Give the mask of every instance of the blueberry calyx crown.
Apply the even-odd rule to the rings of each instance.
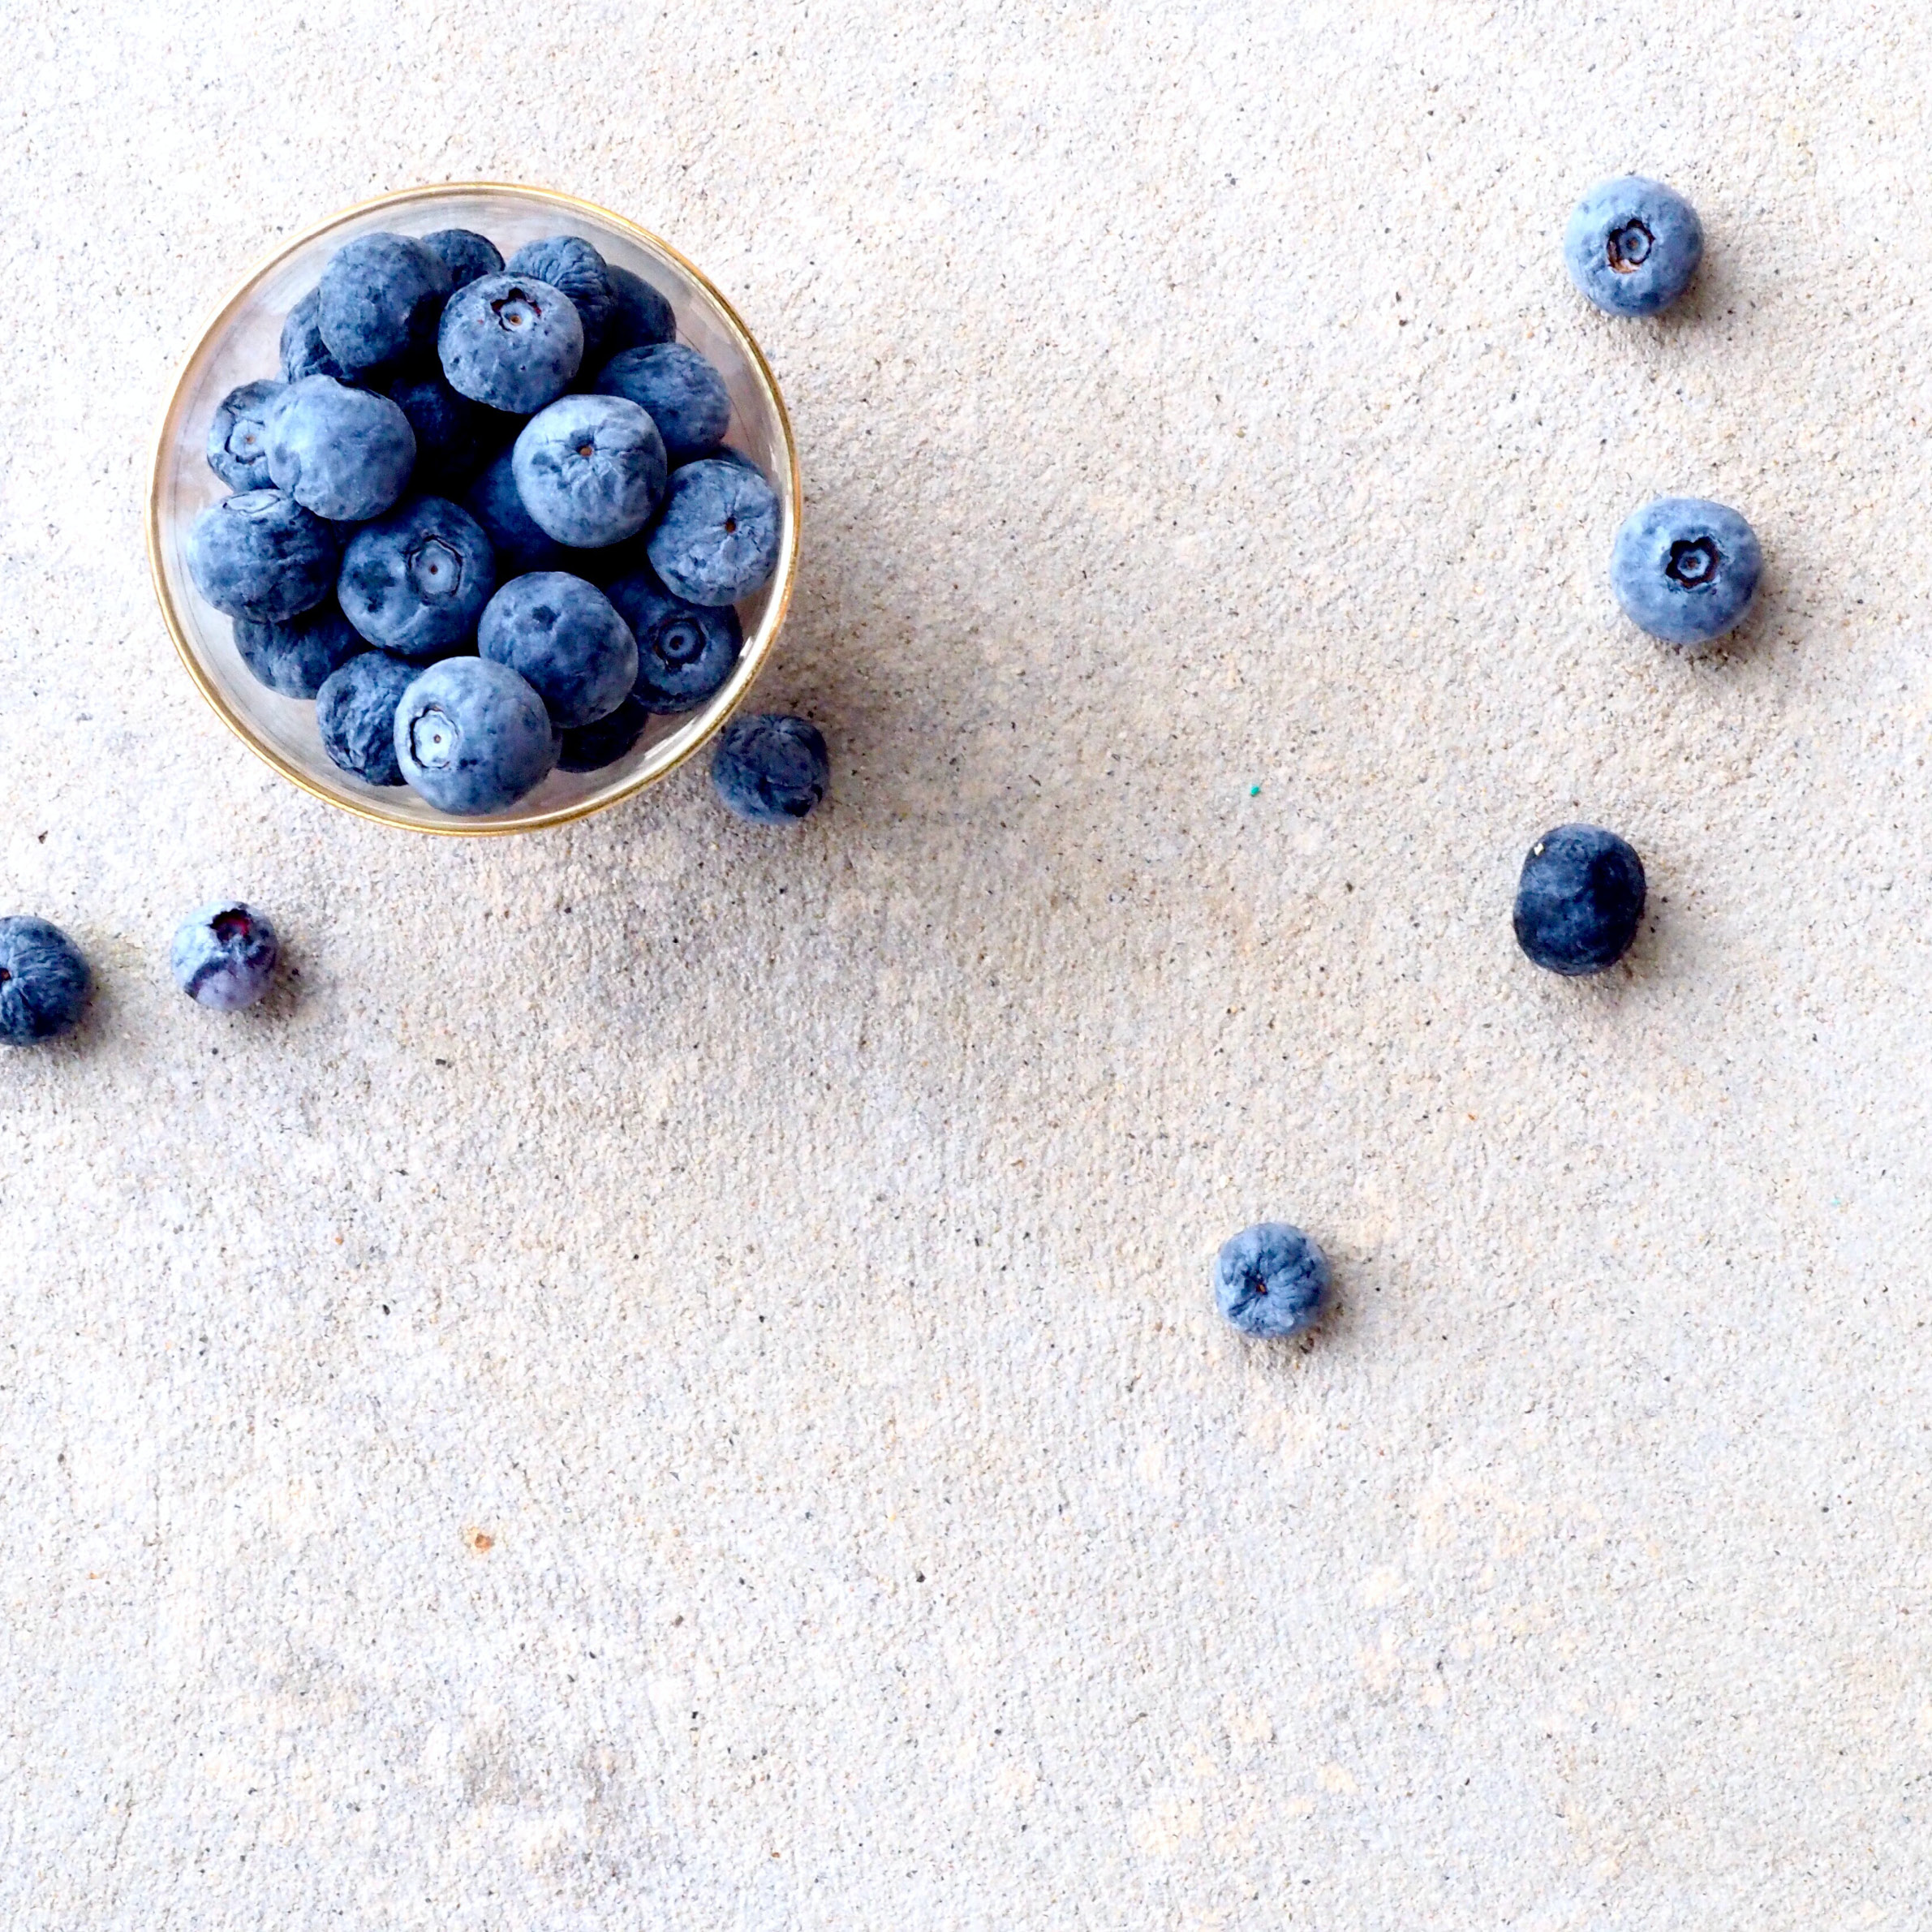
[[[253,932],[253,923],[243,908],[231,908],[216,914],[209,923],[215,936],[224,946],[236,940],[246,941]]]
[[[1691,539],[1680,539],[1672,543],[1665,574],[1674,582],[1687,588],[1708,587],[1715,579],[1723,559],[1715,543],[1707,536]]]
[[[431,707],[410,724],[410,737],[412,754],[420,765],[430,769],[442,769],[453,762],[458,733],[451,720],[440,708]]]
[[[1608,265],[1616,273],[1625,274],[1635,273],[1647,260],[1655,240],[1652,231],[1642,220],[1633,218],[1611,230],[1607,241],[1606,256]]]
[[[440,536],[432,535],[409,555],[407,562],[411,581],[417,591],[425,597],[445,598],[456,595],[462,588],[463,567],[461,555]]]
[[[541,319],[544,312],[541,304],[520,284],[490,301],[489,308],[506,329],[521,329],[532,319]]]

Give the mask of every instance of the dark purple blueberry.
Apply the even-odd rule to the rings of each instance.
[[[326,679],[344,662],[365,648],[363,640],[345,619],[333,597],[290,619],[269,623],[237,618],[234,624],[235,643],[246,665],[260,683],[285,696],[301,699],[314,699]]]
[[[325,751],[334,764],[377,786],[395,786],[404,782],[394,749],[394,716],[402,695],[418,674],[420,668],[377,650],[366,650],[348,660],[325,682],[316,696],[316,723]]]
[[[294,617],[323,601],[333,585],[340,555],[330,526],[280,491],[266,489],[235,494],[200,512],[191,528],[186,546],[189,570],[203,596],[217,609],[233,617],[273,622]]]
[[[739,658],[742,641],[742,626],[731,606],[708,607],[691,604],[671,594],[648,568],[611,583],[606,594],[635,636],[638,651],[638,670],[634,691],[639,702],[651,712],[669,716],[693,709],[712,696],[727,682]]]
[[[426,355],[434,348],[441,311],[451,292],[451,273],[441,260],[416,239],[390,232],[360,235],[337,251],[324,270],[319,288],[321,335],[329,354],[347,371],[361,371]]]
[[[559,235],[524,244],[510,256],[506,268],[510,274],[534,277],[562,291],[575,307],[582,322],[586,356],[594,358],[600,351],[617,302],[604,259],[593,246],[579,236]]]
[[[504,265],[500,252],[486,237],[465,229],[448,229],[422,236],[422,244],[439,259],[450,274],[453,290],[478,279],[501,273]]]
[[[633,696],[627,697],[613,713],[590,725],[562,733],[557,768],[574,774],[599,771],[617,762],[632,750],[650,724],[652,714]]]
[[[672,342],[627,349],[609,359],[594,385],[596,394],[621,396],[639,405],[652,415],[672,459],[710,450],[722,439],[729,420],[732,403],[722,377],[705,358],[684,346]]]

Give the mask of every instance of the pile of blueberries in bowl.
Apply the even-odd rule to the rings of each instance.
[[[557,770],[596,773],[625,758],[653,722],[704,706],[732,677],[745,639],[735,605],[766,584],[779,561],[783,517],[779,497],[756,461],[724,443],[733,403],[723,375],[678,335],[673,305],[658,289],[576,235],[550,235],[503,256],[483,234],[454,227],[424,235],[364,232],[337,250],[282,323],[279,377],[244,382],[222,398],[207,425],[207,463],[233,493],[202,510],[186,533],[185,560],[196,590],[233,623],[235,648],[256,681],[283,697],[313,701],[321,747],[338,770],[376,788],[406,785],[437,811],[464,818],[504,812]]]

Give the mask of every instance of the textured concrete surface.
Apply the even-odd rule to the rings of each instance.
[[[1920,1927],[1932,1894],[1928,795],[1931,211],[1924,24],[1876,4],[889,6],[67,6],[24,0],[6,18],[0,215],[13,277],[0,411],[0,882],[84,941],[104,991],[77,1043],[0,1061],[2,1921],[23,1928],[1593,1928]],[[139,527],[148,426],[202,314],[279,233],[385,187],[480,175],[565,186],[641,218],[708,266],[762,338],[796,411],[808,485],[802,588],[766,695],[821,719],[836,745],[836,802],[796,837],[727,821],[695,772],[561,836],[470,845],[381,834],[293,794],[226,736],[174,665],[146,582]],[[1690,665],[1620,622],[1604,566],[1623,514],[1666,488],[1735,502],[1766,540],[1769,594],[1736,648]],[[1627,971],[1567,985],[1517,958],[1507,906],[1530,838],[1577,815],[1621,828],[1650,863],[1655,914]],[[1568,292],[1557,237],[1582,186],[1640,166],[1693,196],[1711,243],[1695,299],[1661,325],[1614,325]],[[1341,1310],[1307,1349],[1244,1346],[1211,1313],[1205,1271],[1221,1237],[1263,1213],[1304,1221],[1336,1258]],[[170,991],[165,944],[183,910],[234,890],[273,910],[297,969],[269,1009],[223,1022]]]

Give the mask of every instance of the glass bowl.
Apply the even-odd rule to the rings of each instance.
[[[303,790],[367,819],[420,831],[472,836],[531,830],[580,818],[639,792],[699,751],[741,703],[768,657],[788,606],[796,570],[800,483],[790,424],[774,377],[755,340],[722,295],[695,266],[659,239],[623,217],[565,194],[511,185],[465,183],[394,191],[340,213],[293,239],[253,271],[214,316],[182,369],[158,428],[147,511],[147,539],[157,598],[185,668],[217,714],[264,760]],[[374,787],[335,766],[322,750],[312,704],[279,695],[252,677],[234,645],[231,621],[202,600],[186,565],[185,541],[196,514],[229,492],[205,461],[207,426],[221,398],[241,382],[279,375],[279,335],[286,312],[316,284],[329,257],[349,239],[374,230],[421,235],[454,226],[486,234],[507,256],[524,242],[558,232],[582,235],[609,260],[638,273],[671,300],[680,340],[708,357],[725,380],[733,407],[725,440],[756,460],[778,496],[781,523],[778,564],[765,585],[738,606],[745,639],[732,678],[699,709],[656,719],[624,759],[592,774],[555,772],[509,811],[470,819],[443,814],[407,786]]]

